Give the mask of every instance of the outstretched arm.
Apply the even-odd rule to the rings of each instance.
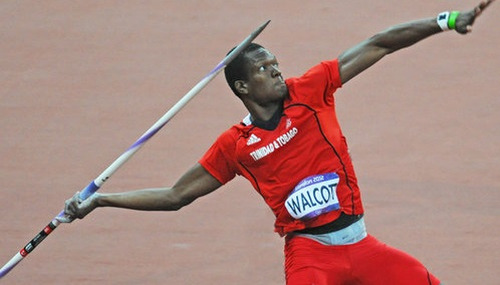
[[[354,77],[381,59],[386,55],[403,48],[408,47],[432,35],[439,33],[443,30],[438,23],[437,18],[428,18],[397,25],[391,27],[375,35],[342,53],[338,58],[341,79],[343,84],[347,82]],[[490,0],[482,2],[472,10],[459,13],[454,21],[454,27],[451,27],[461,34],[466,34],[471,31],[472,26],[475,20],[487,6],[491,4],[494,0]]]
[[[70,222],[76,218],[81,219],[98,207],[111,207],[150,211],[175,211],[192,202],[196,199],[210,193],[223,185],[210,174],[197,162],[193,167],[182,176],[173,187],[157,188],[145,189],[121,193],[105,194],[96,193],[84,201],[80,201],[79,192],[65,202],[65,213],[69,216],[64,219],[58,219],[62,222]]]

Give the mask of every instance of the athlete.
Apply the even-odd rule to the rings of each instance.
[[[249,116],[220,135],[204,156],[171,187],[146,189],[114,194],[96,194],[81,202],[78,192],[65,203],[66,216],[61,222],[70,222],[76,218],[83,218],[97,207],[113,207],[152,211],[156,210],[169,211],[178,210],[198,198],[214,191],[238,175],[247,178],[275,214],[275,231],[285,238],[285,271],[287,284],[419,284],[441,284],[417,259],[384,244],[366,232],[363,216],[364,212],[358,185],[346,142],[336,117],[334,92],[351,79],[387,55],[445,30],[454,30],[461,34],[470,32],[475,19],[493,0],[489,0],[466,12],[443,12],[436,17],[418,20],[390,27],[349,49],[333,60],[321,62],[299,77],[284,80],[276,58],[270,51],[257,44],[252,44],[225,68],[225,74],[228,85],[249,111]]]

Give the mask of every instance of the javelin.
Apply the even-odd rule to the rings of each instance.
[[[147,131],[106,169],[94,180],[87,185],[79,194],[80,198],[84,200],[91,196],[126,162],[153,136],[165,125],[169,122],[172,117],[178,112],[214,78],[243,50],[263,31],[270,21],[270,19],[260,26],[246,38],[232,51],[212,70],[186,94],[169,110]],[[63,218],[65,215],[64,209],[41,231],[23,248],[0,269],[0,278],[4,277],[12,269],[50,234],[61,222],[56,218]]]

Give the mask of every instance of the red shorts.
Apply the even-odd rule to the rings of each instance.
[[[369,235],[359,242],[351,245],[333,246],[324,245],[308,238],[296,236],[286,239],[285,250],[285,269],[287,285],[309,284],[322,285],[358,284],[387,285],[426,285],[430,284],[435,285],[441,284],[439,280],[431,274],[427,270],[418,260],[403,252],[387,245]]]

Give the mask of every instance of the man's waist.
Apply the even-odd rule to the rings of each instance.
[[[338,218],[333,221],[323,225],[311,228],[304,229],[295,231],[295,233],[306,234],[313,234],[311,235],[324,234],[329,233],[341,230],[347,227],[360,220],[363,216],[363,214],[355,215],[348,215],[342,212]]]

